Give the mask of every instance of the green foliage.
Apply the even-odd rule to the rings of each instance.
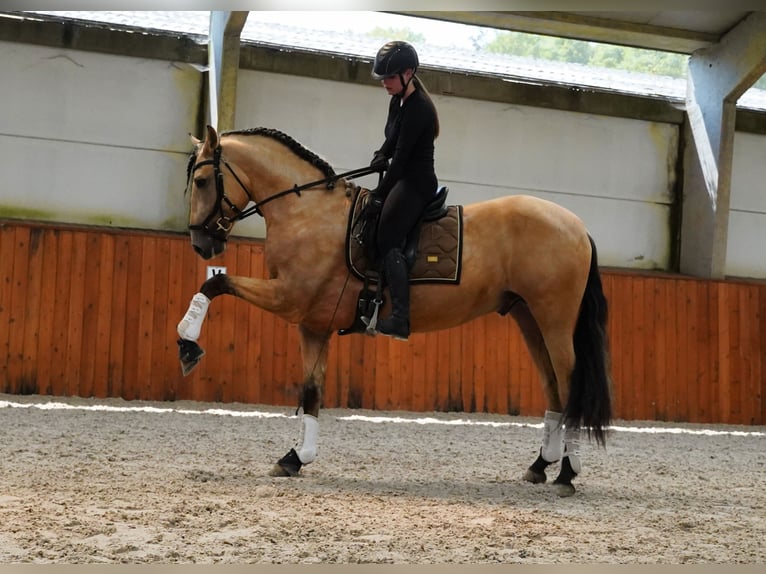
[[[508,54],[555,61],[576,63],[593,66],[675,77],[685,77],[688,56],[678,54],[576,40],[514,32],[499,32],[494,39],[485,44],[483,49],[491,53]]]
[[[367,33],[367,35],[385,40],[400,40],[409,42],[414,44],[426,42],[423,34],[411,30],[407,28],[387,28],[377,27]]]
[[[623,70],[679,78],[685,77],[689,56],[668,52],[657,51],[548,36],[516,32],[499,32],[493,37],[483,29],[471,38],[475,50],[499,54],[506,54],[554,61],[576,63],[590,66]],[[366,35],[384,40],[402,40],[417,44],[425,43],[425,36],[408,28],[376,27]],[[754,87],[766,90],[766,74],[755,83]]]

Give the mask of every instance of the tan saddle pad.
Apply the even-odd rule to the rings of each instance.
[[[448,206],[446,215],[432,221],[425,221],[420,224],[419,236],[410,278],[410,283],[447,283],[458,284],[460,280],[462,261],[462,229],[463,223],[462,206]],[[371,264],[367,256],[364,246],[353,236],[354,222],[361,209],[367,190],[361,190],[356,196],[350,211],[350,219],[346,240],[346,258],[349,269],[358,278],[363,280]],[[404,254],[409,255],[412,250],[409,242]],[[375,283],[376,272],[370,277]]]

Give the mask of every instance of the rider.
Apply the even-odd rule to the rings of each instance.
[[[383,257],[383,271],[391,293],[392,314],[378,322],[377,331],[401,339],[407,339],[410,333],[409,310],[409,270],[402,250],[408,233],[414,228],[437,189],[437,180],[434,168],[434,141],[439,133],[439,123],[437,111],[423,83],[415,74],[419,64],[417,52],[411,44],[403,41],[391,41],[382,46],[375,57],[372,78],[382,81],[382,85],[391,96],[386,124],[384,129],[385,141],[375,153],[370,166],[387,170],[377,188],[371,191],[371,201],[380,211],[377,239],[377,252]]]

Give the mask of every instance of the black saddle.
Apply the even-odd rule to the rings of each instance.
[[[434,197],[427,205],[422,217],[422,221],[434,221],[446,215],[447,211],[446,201],[449,190],[446,186],[439,186]]]
[[[407,237],[403,252],[409,268],[411,270],[415,262],[421,229],[423,223],[437,220],[446,215],[448,210],[446,203],[449,190],[446,186],[439,186],[434,197],[427,205],[419,221]]]
[[[369,319],[383,302],[382,284],[378,275],[379,262],[375,262],[375,256],[374,249],[367,248],[367,255],[371,262],[364,278],[364,285],[359,294],[354,321],[349,327],[338,331],[339,335],[358,333],[375,334],[368,326]],[[445,186],[439,186],[433,198],[427,205],[422,215],[412,231],[408,234],[403,251],[409,270],[414,266],[416,260],[421,228],[424,222],[436,221],[448,214],[448,207],[446,203],[449,189]],[[364,225],[369,225],[367,239],[369,245],[374,243],[374,232],[369,234],[369,230],[374,230],[377,223],[368,222]],[[371,282],[377,282],[377,292],[371,288]],[[358,238],[364,235],[364,230],[358,234]]]

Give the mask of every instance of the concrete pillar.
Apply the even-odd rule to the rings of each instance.
[[[725,273],[734,137],[736,114],[736,101],[766,70],[766,12],[753,12],[714,45],[694,52],[689,61],[686,102],[687,122],[684,164],[684,189],[681,241],[680,272],[696,276],[710,278],[722,278]]]
[[[235,123],[237,84],[237,78],[239,66],[240,36],[248,15],[248,11],[212,11],[210,21],[208,54],[209,70],[209,97],[210,123],[220,131],[233,130]]]

